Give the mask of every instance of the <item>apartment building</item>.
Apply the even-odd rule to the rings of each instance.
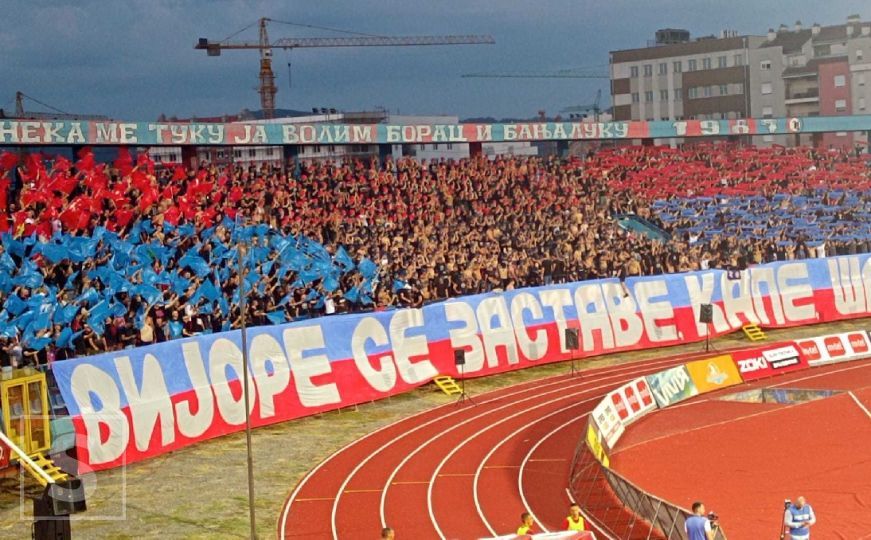
[[[616,120],[657,120],[792,117],[868,114],[871,109],[871,23],[861,21],[858,15],[850,15],[845,24],[828,26],[814,24],[807,29],[798,21],[792,28],[782,25],[763,36],[738,36],[725,32],[719,37],[690,40],[689,35],[668,31],[669,41],[662,44],[658,31],[656,43],[644,48],[611,52],[612,101]],[[799,136],[767,136],[754,138],[757,144],[813,144],[824,147],[843,146],[852,147],[855,143],[868,144],[868,134],[842,132]],[[676,35],[680,36],[680,43],[673,42]]]
[[[670,43],[661,43],[664,30],[657,33],[657,45],[643,48],[614,51],[610,52],[611,85],[614,120],[734,119],[747,117],[750,113],[749,86],[749,72],[750,51],[765,41],[763,36],[738,36],[726,31],[720,38],[710,37],[690,40],[688,31],[681,35],[669,29]]]

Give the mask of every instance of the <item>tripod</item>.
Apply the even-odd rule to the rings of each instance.
[[[467,401],[473,405],[477,405],[477,404],[470,395],[467,394],[465,390],[465,385],[464,368],[465,362],[457,364],[460,371],[460,384],[461,392],[455,403],[456,406],[459,406],[463,404]]]
[[[711,332],[710,330],[711,322],[707,322],[705,325],[705,341],[704,350],[706,354],[711,351],[718,352],[718,350],[711,343],[710,338]]]

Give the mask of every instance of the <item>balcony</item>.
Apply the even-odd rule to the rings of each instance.
[[[806,89],[800,92],[787,92],[785,103],[787,105],[806,103],[813,103],[819,101],[819,90],[816,88],[809,88],[811,89]]]

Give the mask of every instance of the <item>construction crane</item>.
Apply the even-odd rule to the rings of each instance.
[[[211,41],[205,38],[200,38],[195,46],[196,50],[206,50],[208,56],[220,56],[223,50],[244,49],[260,50],[259,92],[262,110],[266,118],[272,118],[275,110],[275,96],[277,92],[272,66],[272,49],[322,48],[327,47],[416,46],[478,44],[494,44],[495,40],[489,35],[419,36],[381,36],[364,34],[311,25],[301,24],[261,17],[259,21],[259,40],[230,42],[228,38],[222,41]],[[347,37],[284,38],[271,42],[268,35],[267,26],[268,22],[343,32],[358,35]],[[254,25],[252,24],[232,35],[235,35]]]
[[[62,110],[17,90],[15,94],[15,109],[12,118],[25,119],[42,119],[65,120],[106,120],[109,118],[103,115],[87,114],[68,113]],[[26,110],[24,105],[25,99],[50,110],[52,112],[42,112]],[[0,118],[4,118],[8,116],[7,112],[0,109]]]
[[[589,79],[608,79],[611,77],[606,73],[584,71],[587,68],[578,68],[576,69],[567,69],[550,72],[487,72],[463,74],[462,78],[566,78]]]
[[[571,106],[561,110],[560,113],[567,113],[571,115],[584,115],[589,112],[592,111],[594,115],[594,119],[598,122],[601,111],[601,107],[600,107],[602,92],[600,88],[596,94],[596,98],[592,104]]]

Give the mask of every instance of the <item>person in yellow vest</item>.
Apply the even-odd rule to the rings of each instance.
[[[516,533],[518,535],[527,535],[532,534],[532,529],[534,522],[532,516],[527,512],[523,512],[521,515],[521,524]]]
[[[565,518],[563,529],[567,531],[585,531],[585,522],[580,513],[580,506],[576,503],[572,503],[569,508],[569,515]]]

